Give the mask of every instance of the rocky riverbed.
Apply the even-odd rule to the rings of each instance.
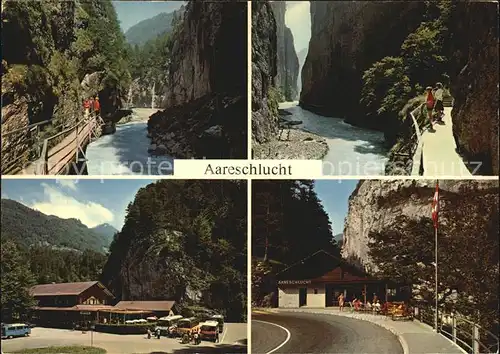
[[[253,146],[253,159],[321,159],[328,153],[328,146],[326,140],[320,136],[306,131],[291,128],[293,129],[284,129],[281,135],[281,140],[279,137],[263,144],[257,144]]]

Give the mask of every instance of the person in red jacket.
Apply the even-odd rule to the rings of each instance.
[[[429,119],[430,123],[430,131],[434,131],[433,124],[433,115],[432,115],[435,103],[435,101],[434,96],[432,91],[432,87],[428,86],[426,89],[426,106]]]
[[[100,106],[99,99],[96,95],[94,102],[93,100],[93,109],[95,114],[98,115],[100,114]]]
[[[89,116],[90,110],[90,103],[89,99],[84,99],[83,102],[84,113],[84,117],[87,118]]]

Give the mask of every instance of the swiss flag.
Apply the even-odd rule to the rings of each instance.
[[[438,224],[439,203],[439,189],[438,180],[436,183],[436,187],[433,199],[432,206],[432,218],[434,223],[434,227],[437,228]]]

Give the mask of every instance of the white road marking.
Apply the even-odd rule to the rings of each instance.
[[[289,330],[282,326],[274,323],[260,320],[256,320],[252,319],[252,321],[254,321],[268,324],[276,326],[283,330],[287,333],[287,337],[284,342],[283,342],[279,345],[270,351],[264,354],[270,354],[276,351],[285,345],[290,339],[291,338],[291,334]]]

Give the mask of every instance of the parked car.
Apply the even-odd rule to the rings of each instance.
[[[159,328],[160,329],[160,333],[161,335],[170,336],[174,334],[177,326],[178,321],[182,319],[184,317],[179,315],[174,315],[172,316],[168,316],[159,318],[155,330],[156,332]]]
[[[190,334],[197,331],[199,329],[199,325],[200,321],[195,317],[191,317],[189,318],[184,318],[180,319],[177,323],[176,332],[175,332],[177,335],[182,337],[185,333]]]
[[[212,318],[212,320],[216,321],[218,324],[218,328],[220,333],[222,333],[224,328],[224,317],[221,315],[213,315]]]
[[[28,336],[31,334],[31,329],[28,324],[19,323],[16,323],[12,324],[2,324],[1,331],[1,338],[10,338]]]
[[[218,334],[219,325],[217,321],[207,321],[200,324],[200,338],[203,340],[208,340],[216,342],[215,341],[217,340]]]

